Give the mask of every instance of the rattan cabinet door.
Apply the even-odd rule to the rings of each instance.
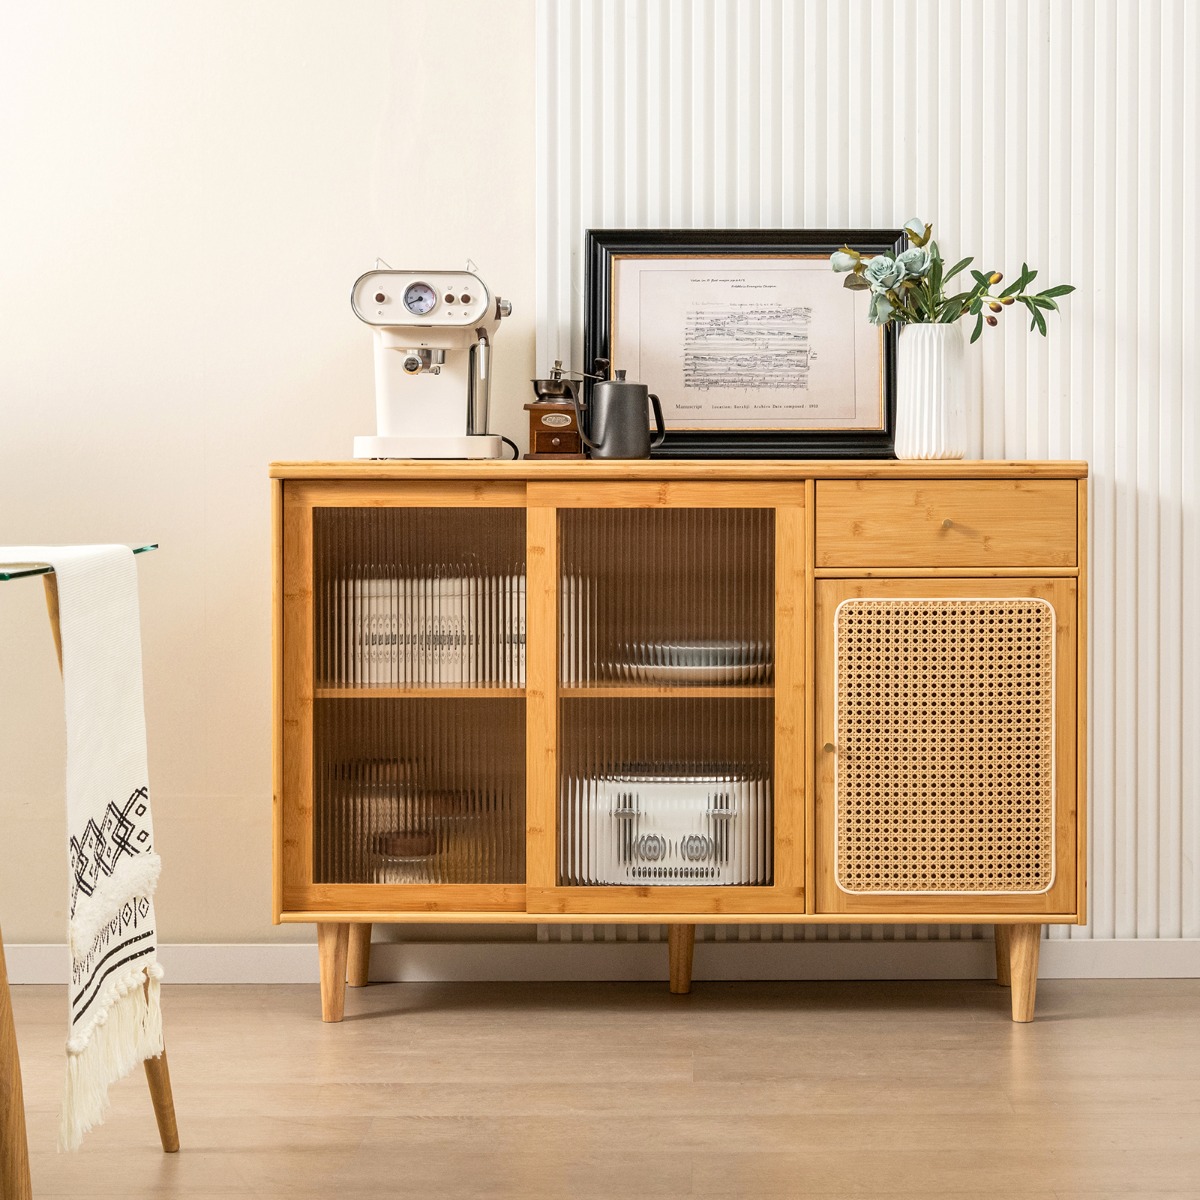
[[[817,901],[821,912],[867,914],[1071,914],[1075,908],[1076,826],[1076,583],[1065,579],[821,580],[817,588]]]

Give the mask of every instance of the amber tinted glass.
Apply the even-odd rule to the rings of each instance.
[[[521,687],[524,683],[525,557],[524,510],[497,508],[318,508],[314,512],[315,661],[318,687]]]
[[[774,512],[760,509],[607,509],[563,511],[560,520],[560,660],[559,877],[563,885],[768,885],[773,873],[772,758],[773,754]]]
[[[618,682],[691,685],[771,683],[773,653],[773,561],[774,511],[762,509],[575,509],[561,513],[561,681],[568,686]]]
[[[518,883],[524,881],[525,768],[524,703],[521,698],[338,699],[316,701],[315,744],[314,881],[337,883]]]

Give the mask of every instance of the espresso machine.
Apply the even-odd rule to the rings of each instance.
[[[354,314],[373,329],[377,428],[375,436],[355,436],[353,457],[366,459],[409,458],[486,459],[502,456],[503,438],[488,432],[493,340],[501,319],[511,314],[511,304],[491,294],[479,276],[468,270],[411,271],[387,269],[369,270],[355,282],[350,300]]]

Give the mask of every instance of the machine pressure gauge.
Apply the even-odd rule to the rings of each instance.
[[[416,282],[407,287],[403,296],[403,303],[407,310],[415,315],[422,316],[428,314],[436,304],[437,298],[435,291],[427,284],[420,282]]]

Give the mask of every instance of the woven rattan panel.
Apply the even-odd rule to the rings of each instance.
[[[864,599],[843,601],[836,615],[836,868],[838,885],[847,892],[930,893],[1034,893],[1046,891],[1053,882],[1054,778],[1054,610],[1040,599]]]

